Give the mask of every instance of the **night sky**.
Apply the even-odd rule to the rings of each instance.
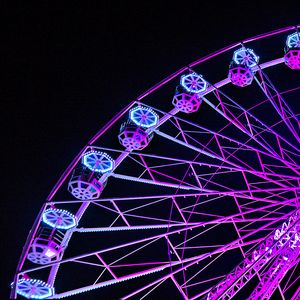
[[[8,287],[12,279],[20,255],[28,233],[40,208],[51,189],[71,160],[96,132],[130,101],[147,89],[171,73],[202,56],[239,40],[275,29],[300,23],[299,11],[296,1],[290,1],[290,5],[283,5],[272,7],[248,1],[233,2],[229,1],[220,6],[210,1],[182,1],[178,4],[173,1],[140,1],[138,5],[133,1],[88,1],[88,5],[75,1],[54,6],[51,2],[43,1],[34,5],[26,3],[12,7],[4,7],[2,11],[5,16],[5,33],[2,37],[1,45],[6,72],[2,72],[6,78],[2,93],[2,110],[4,114],[2,146],[4,150],[2,157],[7,169],[3,169],[4,180],[2,188],[5,192],[1,200],[2,209],[1,230],[5,235],[1,244],[2,261],[5,265],[1,269],[1,299],[8,299]],[[8,140],[9,150],[5,147]],[[87,296],[80,299],[92,299]]]

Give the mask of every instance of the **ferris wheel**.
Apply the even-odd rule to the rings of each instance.
[[[83,293],[92,293],[104,299],[187,299],[289,299],[300,299],[300,143],[300,124],[295,110],[299,108],[300,90],[300,25],[277,30],[236,43],[204,57],[177,71],[131,102],[89,141],[59,179],[39,213],[25,244],[11,287],[11,299],[20,296],[32,299],[59,299]]]

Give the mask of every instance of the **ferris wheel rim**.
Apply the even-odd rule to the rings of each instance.
[[[193,67],[205,61],[213,58],[218,55],[228,51],[242,44],[265,38],[270,36],[275,35],[295,29],[300,28],[300,24],[286,27],[271,31],[248,38],[240,42],[237,42],[213,52],[203,57],[198,59],[187,66],[180,69],[164,79],[160,81],[156,84],[138,96],[137,96],[136,100],[133,100],[126,106],[114,117],[105,124],[88,142],[81,150],[66,169],[50,192],[48,196],[46,201],[51,201],[52,198],[60,182],[70,174],[72,166],[73,166],[77,163],[88,148],[97,139],[112,126],[114,122],[121,118],[125,112],[131,108],[137,103],[144,98],[167,83],[174,78],[179,75]],[[283,58],[279,58],[278,60],[272,60],[270,64],[260,64],[264,68],[285,62]],[[228,83],[230,79],[226,78],[218,83],[220,84],[218,87]],[[209,86],[208,90],[211,88]]]
[[[124,112],[128,110],[128,107],[132,107],[141,100],[148,95],[153,92],[158,88],[165,84],[173,78],[174,73],[168,77],[164,80],[162,85],[161,82],[139,96],[136,101],[132,101],[127,107],[126,109],[122,110]],[[233,48],[241,43],[237,43],[222,49],[213,53],[218,53],[210,56],[205,59],[199,60],[195,62],[190,64],[189,67],[183,68],[176,72],[176,76],[182,73],[192,66],[195,66],[208,59],[210,59],[222,53],[226,50],[227,51]],[[96,136],[99,137],[101,133],[107,130],[114,121],[110,121],[107,125],[104,126],[102,130],[95,135],[91,140],[82,150],[74,160],[74,166],[78,162],[84,153],[89,150],[94,141]],[[266,37],[270,35],[273,35],[288,31],[300,27],[300,25],[296,25],[298,26],[287,27],[283,29],[270,32],[266,34],[257,36],[243,41],[243,44],[254,40],[258,40]],[[283,58],[280,58],[275,60],[269,61],[259,65],[258,67],[264,68],[268,68],[280,63],[284,63]],[[40,217],[38,215],[39,220],[37,223],[41,221],[41,217],[43,212],[46,208],[46,203],[52,203],[53,189],[52,191],[47,199],[47,201],[41,211]],[[207,93],[211,92],[217,85],[217,88],[222,85],[229,83],[227,78],[214,85]],[[115,117],[120,118],[123,114],[121,113]],[[71,165],[65,170],[67,171],[69,167],[72,169]],[[61,179],[57,183],[58,186]],[[66,177],[70,174],[68,173],[65,177]]]

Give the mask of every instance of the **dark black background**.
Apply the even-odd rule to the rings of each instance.
[[[138,1],[105,1],[75,1],[57,4],[45,1],[2,6],[4,35],[3,33],[0,46],[4,62],[2,88],[2,144],[3,174],[1,203],[2,209],[1,230],[4,235],[1,244],[1,299],[8,299],[8,288],[13,276],[26,237],[35,217],[51,188],[71,160],[98,129],[108,121],[122,108],[146,89],[181,67],[202,56],[244,38],[282,27],[299,24],[300,19],[297,1],[291,1],[275,5],[242,1],[237,2],[227,1],[220,5],[212,1]]]

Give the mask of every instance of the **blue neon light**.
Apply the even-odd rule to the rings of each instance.
[[[300,33],[296,32],[292,34],[287,37],[286,44],[289,48],[300,48]]]
[[[107,154],[102,152],[92,151],[85,153],[82,159],[82,163],[89,169],[92,171],[102,173],[102,174],[108,172],[112,170],[114,166],[114,162],[112,158]]]
[[[242,64],[248,67],[249,68],[251,68],[257,65],[259,61],[259,56],[256,55],[252,49],[241,47],[243,48],[237,49],[239,50],[234,51],[233,57],[233,61],[237,64],[239,65]]]
[[[204,92],[207,88],[207,83],[202,77],[202,76],[195,73],[189,73],[191,74],[183,75],[181,77],[180,82],[181,86],[185,88],[188,92],[195,93],[199,93]]]
[[[49,297],[53,295],[54,293],[54,288],[52,287],[48,284],[40,280],[34,279],[20,279],[17,283],[17,289],[16,287],[17,294],[18,294],[25,297],[29,299],[44,299]]]
[[[130,120],[132,120],[135,124],[144,128],[149,128],[155,126],[158,122],[158,115],[151,109],[147,107],[138,106],[130,110],[129,115]]]
[[[42,218],[44,223],[54,228],[67,230],[77,225],[77,221],[75,216],[66,210],[50,208],[50,209],[45,210],[45,211]]]

